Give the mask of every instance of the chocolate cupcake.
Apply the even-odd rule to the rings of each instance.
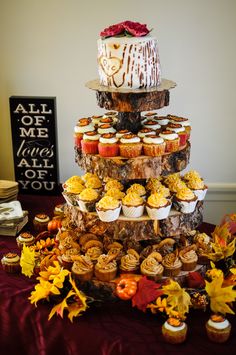
[[[17,244],[20,250],[24,248],[23,247],[24,245],[29,246],[34,244],[35,240],[35,238],[31,233],[27,232],[23,232],[21,233],[20,233],[18,237],[16,239]]]
[[[5,271],[8,273],[19,273],[21,269],[20,264],[20,257],[16,253],[12,253],[10,252],[6,254],[5,254],[1,260],[2,266],[4,271]]]

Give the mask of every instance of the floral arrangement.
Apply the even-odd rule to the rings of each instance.
[[[120,23],[110,26],[102,31],[100,32],[100,36],[104,38],[118,36],[139,37],[147,35],[150,31],[147,27],[147,25],[145,24],[140,24],[139,22],[125,21]]]

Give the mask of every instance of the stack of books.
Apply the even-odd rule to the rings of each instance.
[[[27,223],[28,221],[28,211],[23,211],[21,205],[19,201],[11,201],[13,202],[1,203],[0,206],[0,235],[9,236],[16,236]]]
[[[18,189],[18,183],[15,181],[4,180],[0,180],[0,203],[3,203],[13,201],[17,199]]]

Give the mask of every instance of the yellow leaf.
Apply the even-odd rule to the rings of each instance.
[[[176,282],[172,280],[171,279],[169,284],[165,286],[163,286],[163,292],[168,296],[167,299],[167,303],[173,311],[178,313],[181,318],[185,318],[185,313],[188,313],[191,302],[190,295]]]
[[[231,268],[230,271],[233,275],[236,275],[236,268]]]
[[[35,252],[25,245],[23,245],[23,249],[21,254],[20,263],[22,270],[21,272],[25,275],[29,277],[31,277],[32,276],[34,272],[35,262]]]
[[[212,269],[215,269],[215,264],[211,261],[210,260],[210,265]]]
[[[49,315],[48,320],[50,320],[53,316],[55,313],[61,317],[62,318],[63,318],[64,310],[67,309],[68,309],[67,299],[72,296],[74,295],[74,294],[73,290],[70,290],[67,295],[63,300],[63,301],[53,307]]]
[[[223,273],[218,277],[214,278],[211,282],[205,281],[206,283],[205,289],[209,296],[210,300],[210,306],[211,310],[215,313],[219,313],[224,314],[229,313],[234,314],[233,310],[231,309],[227,303],[234,302],[236,298],[236,291],[233,290],[233,286],[222,287],[222,286],[224,279]]]
[[[217,240],[219,244],[219,241],[222,241],[223,244],[223,241],[227,241],[228,239],[231,235],[229,231],[229,228],[228,223],[224,223],[224,224],[220,226],[216,226],[215,229],[212,234],[213,240],[215,241]]]

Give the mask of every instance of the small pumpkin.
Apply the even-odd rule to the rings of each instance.
[[[62,226],[62,222],[61,219],[56,217],[57,218],[53,218],[50,222],[49,220],[47,228],[50,233],[55,234],[56,234],[61,227]]]
[[[119,298],[123,300],[128,300],[130,299],[136,294],[137,290],[137,281],[136,281],[132,279],[124,278],[125,279],[121,279],[117,284],[116,289],[116,293]]]

